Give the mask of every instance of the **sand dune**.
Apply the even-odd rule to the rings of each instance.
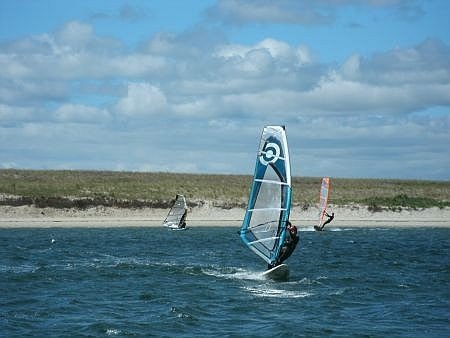
[[[0,228],[39,227],[106,227],[129,226],[160,226],[168,211],[167,209],[154,209],[150,208],[132,209],[97,207],[83,210],[67,209],[38,208],[31,206],[0,206]],[[404,210],[397,212],[390,211],[374,212],[369,212],[365,206],[331,206],[330,211],[335,211],[335,218],[329,226],[334,227],[422,227],[426,226],[435,227],[450,227],[450,208],[441,209],[437,208],[432,208],[421,210]],[[246,211],[238,208],[230,209],[225,209],[213,207],[206,204],[205,206],[191,209],[188,216],[188,226],[194,227],[199,226],[234,226],[239,227]],[[318,209],[314,208],[303,210],[299,207],[294,207],[291,211],[291,221],[298,226],[307,228],[317,224],[318,214]]]

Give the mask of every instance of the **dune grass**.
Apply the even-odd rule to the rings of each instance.
[[[191,206],[200,205],[208,201],[214,205],[225,208],[246,206],[252,177],[248,175],[225,175],[127,172],[103,171],[32,170],[2,169],[0,173],[0,194],[17,196],[13,198],[3,197],[0,203],[5,204],[27,204],[36,204],[40,206],[73,207],[85,207],[93,205],[111,205],[125,207],[159,206],[167,208],[177,193],[185,195]],[[442,181],[377,179],[355,179],[331,178],[330,204],[338,205],[358,204],[367,206],[370,210],[375,211],[385,208],[396,210],[404,208],[450,207],[450,181]],[[293,204],[307,208],[318,203],[321,177],[293,177]]]

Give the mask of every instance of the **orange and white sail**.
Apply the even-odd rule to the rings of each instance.
[[[328,205],[328,201],[330,189],[330,179],[327,177],[323,177],[320,191],[319,212],[319,222],[318,226],[321,227],[324,221],[326,210]]]

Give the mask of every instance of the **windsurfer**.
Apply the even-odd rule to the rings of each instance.
[[[287,221],[287,226],[288,234],[285,239],[285,241],[282,247],[281,246],[280,254],[276,262],[268,265],[268,269],[270,269],[278,265],[282,264],[282,262],[289,258],[295,249],[299,241],[299,237],[297,234],[297,228],[296,226],[291,224],[290,221]]]
[[[321,227],[315,226],[316,230],[322,231],[325,225],[330,223],[334,218],[334,212],[330,215],[325,211],[324,210],[324,215],[328,217],[328,219],[323,223]]]
[[[325,216],[329,217],[327,218],[329,219],[325,222],[324,223],[321,228],[323,229],[324,226],[329,223],[334,219],[334,212],[331,213],[333,214],[329,215],[325,210]]]
[[[180,226],[178,226],[182,229],[185,229],[186,227],[186,221],[187,211],[186,209],[180,221]]]

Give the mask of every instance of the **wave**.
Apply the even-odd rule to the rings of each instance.
[[[313,226],[309,227],[298,227],[298,231],[301,232],[314,232],[316,231]]]
[[[106,330],[105,334],[109,336],[121,335],[124,333],[120,330],[116,329],[106,329]]]
[[[201,270],[207,275],[225,279],[240,281],[244,284],[240,287],[254,296],[260,297],[277,298],[304,298],[313,295],[310,292],[301,290],[289,290],[293,288],[299,288],[303,283],[300,281],[295,281],[280,283],[268,280],[262,275],[263,271],[248,270],[240,267],[208,267]]]
[[[266,279],[262,276],[262,272],[253,271],[249,271],[242,268],[232,267],[210,267],[204,268],[201,271],[207,275],[216,277],[221,278],[231,279],[246,280],[264,280]]]
[[[13,266],[5,265],[0,265],[0,273],[12,273],[19,274],[28,273],[32,273],[36,272],[39,268],[38,266],[29,264],[24,264],[22,265]]]
[[[244,286],[243,289],[258,297],[279,298],[304,298],[312,296],[312,293],[306,291],[294,290],[289,290],[283,289],[264,286]]]

